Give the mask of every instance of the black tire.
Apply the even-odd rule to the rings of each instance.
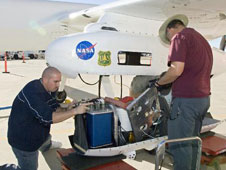
[[[34,59],[35,58],[34,54],[29,54],[28,56],[30,59]]]
[[[14,54],[13,58],[16,60],[20,59],[19,58],[18,54]]]

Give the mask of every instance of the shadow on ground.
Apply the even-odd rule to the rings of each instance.
[[[137,153],[135,161],[141,162],[144,161],[149,162],[155,165],[155,151],[140,150],[135,153]],[[165,154],[165,157],[163,161],[161,166],[167,169],[171,170],[173,169],[172,164],[172,158],[167,154]]]
[[[51,170],[62,170],[60,161],[57,157],[57,149],[53,149],[49,150],[43,153],[42,154],[46,162]]]

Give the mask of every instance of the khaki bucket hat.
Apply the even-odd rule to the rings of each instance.
[[[169,23],[173,20],[178,19],[176,20],[181,20],[184,24],[186,27],[188,24],[188,19],[186,15],[181,14],[177,14],[177,15],[172,16],[167,19],[161,26],[159,30],[159,34],[160,38],[164,43],[169,44],[170,44],[170,42],[166,36],[166,29]]]

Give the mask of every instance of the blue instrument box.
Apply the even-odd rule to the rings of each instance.
[[[112,143],[112,130],[113,118],[113,114],[112,110],[108,109],[104,110],[90,110],[90,112],[87,112],[87,118],[86,116],[87,126],[87,136],[90,149],[91,148],[96,148],[111,145]]]

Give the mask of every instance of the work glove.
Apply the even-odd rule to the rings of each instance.
[[[155,87],[155,89],[156,87],[158,91],[161,91],[162,90],[162,86],[158,84],[158,80],[160,79],[152,79],[154,80],[150,80],[149,83],[149,88]]]
[[[155,80],[151,80],[150,79],[149,84],[150,89],[151,87],[155,87],[162,95],[166,95],[170,92],[172,85],[172,83],[167,84],[163,85],[158,84],[158,80],[160,79],[153,79]]]

